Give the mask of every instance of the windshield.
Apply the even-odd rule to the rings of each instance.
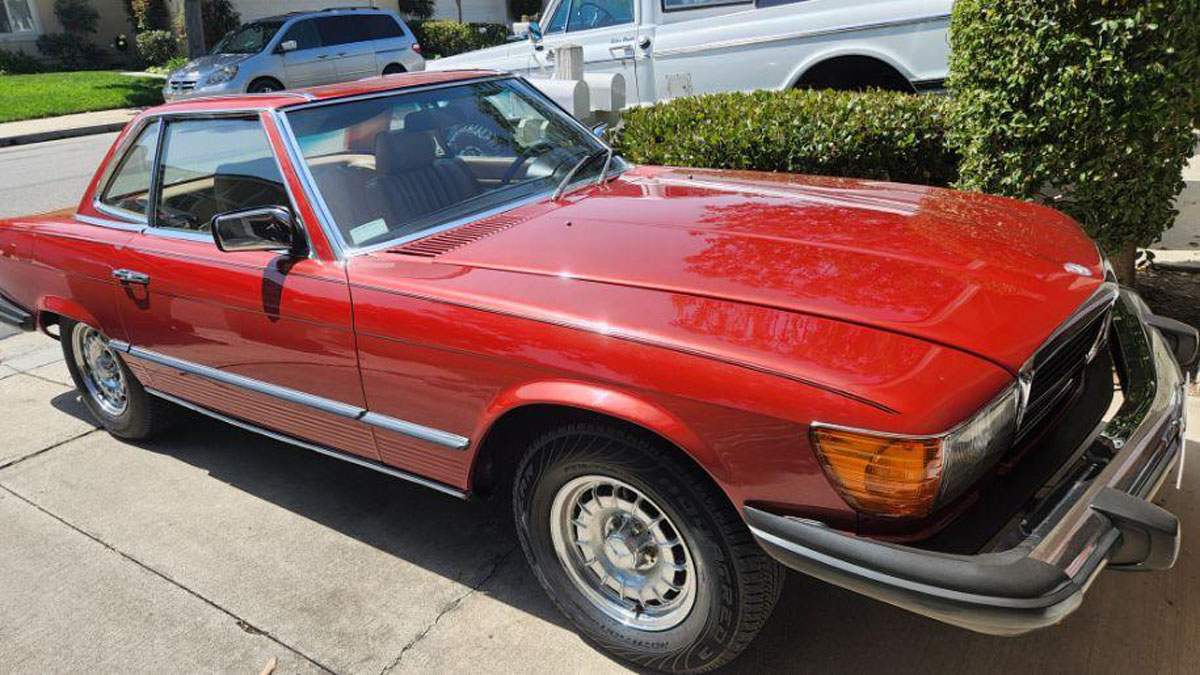
[[[516,78],[458,85],[351,102],[324,105],[288,112],[288,119],[317,188],[347,248],[369,247],[416,236],[443,225],[507,206],[522,199],[551,194],[582,159],[606,149],[604,145],[528,84]],[[572,183],[597,180],[604,168],[604,160],[587,162],[571,178]],[[626,166],[614,157],[608,173],[613,176]]]
[[[248,54],[257,53],[265,49],[282,25],[280,21],[263,21],[244,25],[230,32],[212,48],[211,54]]]

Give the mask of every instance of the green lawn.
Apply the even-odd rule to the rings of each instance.
[[[108,109],[156,105],[162,102],[161,87],[163,83],[162,79],[126,76],[114,71],[79,71],[22,75],[0,75],[0,122],[5,122]]]

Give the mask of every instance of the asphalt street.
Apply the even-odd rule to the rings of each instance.
[[[163,438],[139,445],[121,442],[96,429],[73,390],[57,344],[43,335],[21,334],[0,339],[0,672],[260,672],[274,657],[280,673],[488,672],[493,673],[619,672],[625,669],[575,634],[553,608],[528,570],[504,510],[485,502],[461,502],[407,483],[195,417]],[[1200,425],[1194,425],[1182,490],[1166,485],[1157,500],[1179,516],[1185,528],[1180,562],[1169,573],[1104,573],[1090,590],[1082,608],[1058,626],[1021,638],[991,638],[954,629],[804,577],[792,574],[772,622],[730,672],[1049,673],[1200,673],[1200,461]],[[0,216],[74,204],[112,135],[0,150]],[[1191,398],[1192,419],[1200,419],[1200,399]]]

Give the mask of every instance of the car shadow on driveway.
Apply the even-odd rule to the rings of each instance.
[[[1149,574],[1105,572],[1093,586],[1081,610],[1058,626],[1023,637],[1001,638],[972,634],[859,596],[799,574],[790,574],[778,608],[758,640],[728,670],[735,673],[788,672],[998,672],[1018,669],[1045,672],[1200,672],[1200,651],[1190,647],[1200,628],[1200,561],[1192,554],[1194,537],[1200,535],[1200,514],[1194,489],[1200,470],[1193,461],[1180,492],[1168,483],[1157,501],[1180,516],[1185,531],[1180,562],[1172,571]],[[200,468],[218,480],[436,574],[459,581],[471,577],[480,555],[428,540],[430,531],[468,531],[475,547],[509,554],[506,565],[519,565],[518,581],[486,584],[479,590],[511,607],[558,626],[568,625],[546,598],[522,559],[506,502],[481,500],[464,502],[415,485],[189,414],[180,426],[165,437],[141,447]],[[1200,444],[1190,443],[1193,456],[1200,451]]]

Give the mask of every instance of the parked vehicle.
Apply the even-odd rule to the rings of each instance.
[[[313,12],[298,12],[262,19],[246,24],[231,32],[215,45],[209,55],[191,61],[169,75],[163,89],[165,100],[172,101],[193,97],[246,93],[269,93],[287,89],[344,82],[371,77],[424,70],[425,62],[412,31],[394,12],[366,9],[334,9]]]
[[[650,103],[682,96],[731,91],[801,87],[849,89],[879,88],[901,91],[940,90],[948,71],[948,27],[952,0],[551,0],[540,23],[529,24],[530,39],[429,62],[432,69],[483,68],[530,74],[552,72],[555,47],[565,44],[582,45],[586,72],[617,72],[624,76],[629,105]]]
[[[1074,610],[1102,568],[1162,569],[1174,564],[1179,538],[1176,517],[1149,502],[1183,453],[1184,365],[1196,363],[1196,331],[1153,314],[1132,290],[1118,288],[1104,257],[1069,217],[1033,204],[945,190],[857,180],[633,166],[521,78],[482,71],[414,74],[271,95],[196,99],[144,111],[119,137],[75,211],[0,221],[0,318],[59,338],[74,381],[95,418],[118,438],[144,439],[165,428],[176,406],[462,498],[511,499],[521,544],[540,582],[577,629],[624,659],[676,673],[711,669],[735,657],[764,625],[783,586],[783,565],[952,624],[987,633],[1014,634],[1055,623]],[[482,127],[492,144],[461,145],[459,135],[478,138]]]

